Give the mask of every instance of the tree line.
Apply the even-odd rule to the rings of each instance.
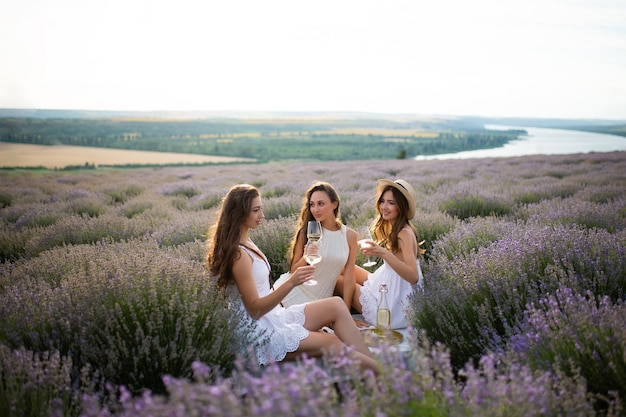
[[[517,138],[524,130],[501,131],[491,131],[471,124],[445,120],[435,122],[375,120],[357,119],[353,120],[292,121],[282,120],[260,121],[238,120],[92,119],[44,119],[15,118],[0,118],[0,141],[26,144],[83,146],[122,149],[254,158],[260,162],[300,160],[402,159],[422,155],[431,155],[497,147]],[[430,132],[421,135],[414,132]]]

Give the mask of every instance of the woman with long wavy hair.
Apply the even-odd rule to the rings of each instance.
[[[360,312],[368,323],[375,324],[381,284],[386,284],[387,292],[387,300],[391,310],[390,329],[403,328],[407,326],[405,310],[410,293],[416,288],[423,288],[423,277],[420,265],[420,259],[423,252],[418,241],[416,228],[410,221],[416,214],[416,200],[414,188],[406,181],[402,179],[393,181],[382,179],[377,181],[377,191],[376,204],[377,216],[371,228],[372,240],[367,242],[366,246],[361,246],[362,254],[382,258],[383,264],[371,273],[360,267],[356,267],[355,279],[356,283],[352,304],[355,309]]]
[[[280,303],[292,289],[311,279],[316,267],[306,265],[296,268],[283,285],[275,290],[270,287],[270,265],[263,253],[250,238],[249,231],[258,228],[264,219],[261,196],[256,187],[246,184],[232,186],[223,200],[216,222],[209,230],[210,238],[207,245],[207,265],[218,286],[224,288],[231,299],[232,305],[253,320],[259,334],[264,340],[253,347],[258,364],[264,365],[272,361],[292,360],[303,354],[314,357],[326,354],[337,355],[348,345],[363,368],[378,372],[378,364],[363,339],[343,301],[338,297],[327,298],[313,302],[283,307]],[[319,331],[331,323],[333,331]]]
[[[307,226],[309,221],[319,221],[322,227],[323,236],[318,245],[322,260],[317,264],[314,275],[317,285],[311,286],[299,286],[293,289],[283,301],[285,306],[331,297],[335,294],[337,283],[341,281],[341,288],[337,290],[342,296],[349,311],[355,288],[355,265],[358,249],[356,232],[342,223],[340,207],[340,198],[336,190],[329,182],[315,181],[307,190],[304,197],[297,227],[291,243],[289,260],[290,266],[290,272],[283,274],[274,284],[275,288],[282,285],[288,277],[292,273],[299,267],[305,265],[304,252],[307,241]]]

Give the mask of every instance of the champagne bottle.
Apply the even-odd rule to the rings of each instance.
[[[384,282],[379,288],[380,296],[379,302],[377,310],[377,321],[376,326],[378,329],[387,330],[390,328],[390,309],[387,300],[387,293],[388,291],[387,286]]]

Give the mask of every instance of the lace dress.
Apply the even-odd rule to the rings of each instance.
[[[319,248],[322,256],[322,261],[316,265],[316,269],[314,275],[314,279],[318,281],[318,284],[313,286],[301,285],[296,287],[282,300],[282,304],[287,307],[296,304],[300,304],[316,300],[333,296],[336,283],[338,278],[346,264],[349,254],[349,246],[347,242],[347,229],[345,225],[342,225],[341,229],[336,231],[331,231],[324,229]],[[288,272],[281,275],[277,281],[273,284],[276,289],[288,279],[290,274]]]
[[[419,276],[417,284],[412,285],[405,280],[384,262],[377,270],[368,275],[368,279],[364,282],[359,299],[362,306],[362,314],[365,320],[372,324],[376,325],[376,318],[377,308],[380,296],[379,288],[382,283],[386,283],[388,291],[387,295],[387,299],[391,312],[391,316],[390,329],[398,329],[407,327],[406,310],[408,306],[408,302],[407,298],[416,287],[423,288],[423,278],[419,258],[416,262]]]
[[[259,364],[265,365],[272,361],[280,361],[284,359],[287,353],[297,350],[301,341],[309,335],[309,331],[303,327],[305,321],[304,304],[296,305],[286,308],[279,304],[266,314],[255,321],[257,334],[262,340],[253,347]],[[254,252],[244,246],[240,246],[252,259],[252,273],[259,297],[264,297],[272,291],[269,282],[270,267],[266,257],[261,258]],[[229,287],[231,303],[251,320],[235,284]]]

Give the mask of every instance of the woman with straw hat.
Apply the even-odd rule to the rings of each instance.
[[[350,353],[363,368],[378,373],[379,365],[365,343],[345,305],[338,296],[287,307],[280,306],[281,300],[294,288],[310,280],[316,267],[305,265],[297,268],[291,275],[287,283],[274,291],[270,286],[270,265],[266,257],[251,239],[249,235],[250,230],[256,230],[264,220],[263,208],[260,191],[250,184],[237,184],[230,188],[223,200],[214,225],[210,227],[208,234],[206,263],[219,288],[223,289],[235,308],[239,309],[245,318],[240,331],[249,331],[248,323],[253,326],[257,340],[252,347],[254,355],[261,366],[273,361],[296,360],[302,356],[315,357],[326,355],[337,355],[349,347]],[[321,331],[327,323],[333,323],[333,332]]]
[[[383,263],[375,272],[371,273],[358,266],[355,275],[357,285],[353,299],[353,307],[360,312],[368,323],[376,324],[376,317],[380,294],[379,290],[382,283],[387,285],[387,299],[391,312],[390,328],[395,329],[407,327],[405,311],[408,296],[416,287],[423,288],[423,277],[420,266],[420,259],[423,252],[418,243],[417,230],[410,220],[415,216],[416,206],[416,195],[412,186],[403,179],[392,180],[382,179],[377,182],[377,195],[376,204],[377,216],[371,228],[372,240],[362,247],[362,253],[367,256],[373,256],[382,259]]]

